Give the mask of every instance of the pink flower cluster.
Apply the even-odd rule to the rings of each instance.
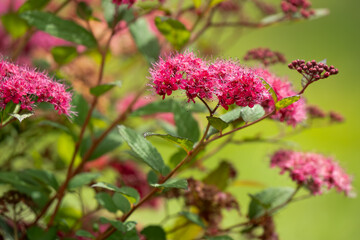
[[[281,3],[281,7],[284,13],[290,15],[291,15],[299,11],[301,15],[305,18],[308,18],[316,13],[315,12],[312,8],[310,10],[311,4],[308,0],[283,0]]]
[[[301,99],[287,107],[280,110],[271,116],[271,118],[282,122],[286,122],[289,125],[295,126],[306,119],[306,115],[307,111],[305,101],[302,97]],[[262,69],[256,69],[257,74],[263,78],[274,90],[279,100],[280,100],[286,97],[293,96],[297,94],[292,88],[292,84],[288,81],[286,79],[282,79],[278,77],[272,73],[266,70]],[[272,98],[268,98],[267,100],[262,103],[262,105],[266,111],[272,111],[275,107],[274,102]]]
[[[59,114],[65,114],[69,116],[71,115],[71,100],[72,94],[66,91],[66,87],[65,85],[55,81],[44,74],[27,68],[22,66],[19,66],[3,60],[0,63],[0,110],[4,109],[9,102],[11,101],[16,104],[21,104],[21,109],[25,109],[31,111],[33,110],[35,102],[46,102],[52,104]]]
[[[227,109],[233,104],[243,107],[247,106],[252,107],[256,104],[260,104],[264,100],[268,98],[269,94],[261,80],[257,75],[255,71],[240,66],[238,62],[227,60],[218,60],[212,63],[209,63],[197,57],[191,52],[187,52],[183,54],[179,53],[164,59],[162,58],[150,69],[151,79],[156,93],[164,98],[172,94],[172,92],[180,89],[185,90],[188,101],[195,102],[195,98],[211,100],[218,99],[220,105]]]
[[[290,150],[279,150],[271,157],[271,167],[279,167],[282,175],[285,172],[289,172],[291,178],[299,184],[305,185],[314,195],[318,195],[322,194],[324,189],[331,190],[329,189],[334,188],[339,192],[344,192],[348,197],[352,192],[352,178],[348,175],[345,172],[333,159],[316,153],[309,153],[297,152]]]

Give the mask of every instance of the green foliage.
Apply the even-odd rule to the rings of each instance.
[[[163,173],[163,170],[165,166],[164,162],[160,154],[154,146],[141,135],[137,133],[133,130],[124,126],[118,126],[118,129],[120,134],[137,156],[138,158],[142,160],[147,164],[154,170],[158,172]]]
[[[92,13],[93,11],[91,7],[85,2],[79,2],[77,5],[77,10],[76,8],[77,17],[78,15],[81,19],[88,20],[92,18]]]
[[[51,49],[51,53],[54,59],[57,63],[61,65],[69,63],[78,56],[78,55],[77,51],[75,47],[67,46],[58,46]]]
[[[129,23],[134,20],[133,10],[124,5],[120,6],[116,5],[117,4],[112,3],[112,0],[102,0],[101,4],[103,9],[103,13],[106,21],[107,21],[109,28],[111,28],[115,25],[121,20],[123,20]]]
[[[18,12],[21,13],[26,11],[35,10],[40,10],[46,6],[50,1],[51,0],[28,0],[19,8]]]
[[[14,38],[18,38],[22,36],[26,33],[28,29],[28,23],[21,18],[20,18],[18,14],[14,13],[8,13],[1,16],[2,24],[7,32]]]
[[[226,123],[231,123],[237,120],[241,117],[241,108],[236,108],[220,116],[219,118]],[[208,132],[207,137],[207,138],[214,134],[218,132],[218,130],[216,128],[212,127],[211,126]]]
[[[117,192],[113,194],[112,199],[118,210],[119,209],[121,212],[126,213],[131,210],[131,206],[127,198],[125,197],[120,193],[117,193]]]
[[[208,240],[233,240],[233,238],[229,236],[225,235],[221,235],[223,236],[217,236],[205,238]]]
[[[164,230],[161,226],[156,225],[152,225],[144,228],[141,232],[141,234],[145,236],[147,240],[166,240],[166,234]]]
[[[98,97],[104,94],[116,86],[121,87],[121,83],[120,81],[116,81],[116,82],[99,85],[90,89],[90,93],[93,95]]]
[[[130,24],[129,29],[132,36],[140,53],[142,53],[149,63],[151,63],[158,60],[158,59],[160,52],[160,47],[157,39],[155,35],[151,32],[149,28],[146,20],[142,18],[140,18],[135,21],[135,22]]]
[[[217,168],[216,168],[207,175],[202,181],[206,184],[215,186],[220,190],[225,190],[227,187],[229,183],[230,176],[232,169],[232,165],[229,163],[225,161],[222,161]]]
[[[242,119],[246,122],[251,122],[255,121],[259,119],[263,116],[264,116],[265,112],[262,106],[257,104],[252,107],[253,108],[247,107],[245,107],[241,109],[241,115]]]
[[[93,185],[91,186],[94,187],[101,188],[113,191],[122,194],[128,198],[130,202],[135,204],[139,201],[140,197],[140,196],[136,189],[129,187],[125,186],[120,188],[114,185],[108,183],[100,182]]]
[[[17,119],[20,123],[25,119],[30,117],[34,115],[34,113],[26,113],[22,114],[14,113],[10,113],[9,115]]]
[[[153,184],[149,184],[154,187],[167,188],[172,188],[187,189],[188,187],[188,183],[186,179],[169,178],[165,183],[159,184],[157,183]]]
[[[192,151],[194,143],[188,139],[186,138],[184,138],[173,136],[169,134],[162,134],[148,133],[147,132],[146,137],[150,137],[154,136],[159,137],[168,141],[176,144],[183,148],[186,152]]]
[[[263,84],[268,91],[271,95],[274,101],[275,104],[278,100],[278,99],[277,95],[272,87],[262,78],[261,79]]]
[[[90,232],[83,230],[77,230],[75,234],[76,236],[89,238],[93,239],[95,238]]]
[[[203,228],[205,228],[206,227],[203,221],[200,217],[200,216],[194,213],[190,212],[183,211],[179,213],[181,214],[180,215],[184,216],[186,219],[198,225]]]
[[[52,227],[47,230],[45,230],[37,226],[33,226],[28,229],[26,235],[27,233],[27,238],[30,240],[40,240],[38,239],[47,240],[52,240],[56,239],[57,231],[58,230],[54,227]]]
[[[109,194],[104,192],[99,192],[101,193],[97,193],[95,197],[99,204],[103,207],[109,211],[114,213],[117,212],[118,208],[114,202],[112,198]]]
[[[277,208],[288,201],[290,197],[294,194],[295,189],[288,187],[277,187],[275,188],[269,188],[262,191],[254,195],[250,195],[251,199],[251,201],[249,205],[248,216],[251,219],[257,218],[262,216],[268,212],[274,210],[272,209]]]
[[[280,110],[287,107],[292,104],[296,102],[300,99],[300,95],[294,95],[296,96],[287,97],[282,99],[275,104],[276,109],[279,110]]]
[[[36,28],[49,34],[53,36],[58,37],[71,42],[89,47],[90,48],[96,47],[97,43],[93,35],[88,31],[79,25],[74,22],[69,20],[65,20],[55,15],[50,13],[35,10],[31,11],[27,11],[20,14],[20,17],[28,22],[31,26],[35,26]]]
[[[77,175],[71,179],[68,185],[68,189],[75,189],[82,186],[86,185],[97,179],[97,178],[101,176],[101,174],[99,173],[93,172],[95,173],[81,173]]]
[[[178,20],[167,17],[156,17],[155,19],[155,23],[157,28],[174,47],[179,50],[180,49],[187,43],[190,38],[190,33],[183,24],[179,21]]]
[[[222,131],[228,127],[230,125],[224,121],[220,118],[215,117],[207,116],[207,118],[212,127],[213,127],[217,130],[221,132]]]
[[[76,92],[73,96],[72,103],[73,106],[75,106],[74,112],[75,110],[76,114],[73,119],[74,123],[75,123],[80,126],[82,126],[84,123],[86,119],[87,114],[89,109],[89,105],[87,101],[85,100],[83,96],[77,93]]]

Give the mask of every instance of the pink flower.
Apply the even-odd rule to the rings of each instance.
[[[129,5],[130,8],[136,1],[137,0],[112,0],[113,3],[117,5],[120,5],[125,4]]]
[[[352,194],[352,184],[351,186],[352,179],[339,165],[339,164],[329,157],[314,153],[309,153],[297,152],[289,150],[278,150],[271,158],[271,167],[279,167],[281,170],[281,174],[288,171],[293,181],[306,186],[314,195],[318,195],[322,194],[324,189],[327,190],[334,188],[339,192],[344,192],[348,196]]]
[[[211,100],[218,98],[220,104],[227,110],[229,105],[236,104],[243,107],[247,106],[252,107],[257,104],[268,98],[269,94],[263,85],[260,78],[252,70],[244,68],[234,61],[218,60],[211,64],[197,57],[192,52],[186,52],[182,54],[179,53],[164,59],[162,58],[150,69],[151,79],[156,93],[164,98],[167,95],[171,95],[173,91],[180,89],[184,90],[189,101],[195,102],[195,98]]]
[[[9,102],[11,101],[16,104],[21,104],[21,109],[32,111],[35,106],[34,102],[47,102],[53,105],[55,110],[57,110],[59,114],[71,115],[71,93],[66,91],[66,87],[65,85],[55,81],[44,74],[27,68],[28,67],[19,66],[3,60],[0,63],[0,109],[4,109]]]
[[[133,100],[136,96],[133,94],[129,94],[117,102],[117,110],[120,112],[124,112],[128,106]],[[156,113],[158,114],[149,115],[148,117],[162,120],[175,126],[175,122],[174,117],[172,113]],[[132,109],[135,110],[146,105],[151,103],[155,100],[154,98],[150,96],[145,96],[147,97],[142,97],[137,100]]]
[[[28,44],[28,47],[32,49],[35,48],[41,48],[46,50],[50,50],[52,47],[66,45],[71,45],[71,43],[62,39],[54,37],[46,33],[41,31],[37,31],[31,38]]]
[[[301,99],[287,107],[280,110],[275,114],[271,116],[271,118],[282,122],[286,122],[289,125],[295,126],[306,119],[306,106],[305,101],[302,97]],[[278,77],[270,72],[264,69],[256,69],[257,74],[265,80],[274,90],[278,97],[278,101],[286,97],[297,95],[297,94],[292,88],[292,84],[288,81],[286,79],[282,79]],[[274,102],[270,96],[267,100],[262,103],[262,106],[268,111],[272,111],[274,108]]]

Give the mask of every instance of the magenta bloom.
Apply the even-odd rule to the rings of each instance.
[[[180,89],[184,90],[189,101],[195,102],[195,98],[214,100],[217,98],[220,104],[227,110],[229,105],[236,104],[243,107],[247,106],[252,107],[256,104],[259,104],[268,98],[269,94],[263,85],[260,78],[252,70],[244,68],[234,61],[218,60],[211,64],[197,57],[191,52],[186,53],[173,55],[164,59],[162,58],[156,63],[150,71],[153,87],[158,95],[163,96],[163,100],[166,95],[171,95],[173,91]]]
[[[287,107],[280,110],[275,114],[271,116],[271,118],[282,122],[286,122],[289,125],[295,126],[306,119],[306,111],[307,113],[305,101],[302,97],[301,99]],[[280,78],[268,71],[263,69],[257,69],[256,71],[258,75],[262,77],[274,90],[277,95],[279,100],[284,99],[282,98],[293,96],[297,94],[292,88],[292,84],[285,79]],[[275,107],[274,102],[270,96],[267,100],[262,103],[262,105],[266,111],[272,111]]]
[[[4,109],[9,102],[11,101],[16,104],[21,104],[21,109],[32,111],[35,106],[35,102],[47,102],[53,105],[55,110],[57,110],[59,114],[64,114],[70,116],[71,114],[70,107],[72,93],[66,91],[66,87],[65,85],[55,81],[44,74],[27,68],[22,66],[19,66],[3,60],[0,63],[0,110]]]
[[[129,7],[133,5],[136,1],[137,0],[112,0],[113,3],[117,5],[120,5],[125,4],[129,5]]]
[[[332,158],[323,156],[322,154],[297,152],[290,150],[278,150],[271,158],[271,167],[279,167],[281,170],[281,174],[288,172],[293,181],[306,186],[314,195],[318,195],[322,194],[324,189],[327,190],[334,188],[339,192],[343,192],[348,196],[352,194],[352,184],[351,186],[352,179]]]

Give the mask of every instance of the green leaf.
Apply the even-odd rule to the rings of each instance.
[[[53,36],[58,37],[71,42],[89,47],[89,48],[96,47],[97,42],[93,35],[88,31],[79,25],[74,22],[69,20],[65,20],[53,14],[34,10],[35,11],[29,11],[21,13],[20,17],[27,21],[30,25],[34,26],[38,29],[47,33]]]
[[[40,240],[38,239],[45,240],[53,240],[57,238],[57,229],[54,227],[52,227],[46,231],[43,229],[37,226],[33,226],[28,229],[27,228],[26,235],[29,240]]]
[[[135,153],[136,155],[153,169],[161,173],[165,165],[163,160],[160,154],[154,146],[141,135],[137,133],[133,130],[122,125],[118,127],[119,133],[129,146]]]
[[[90,183],[102,175],[99,173],[95,173],[95,172],[93,173],[81,173],[77,175],[71,179],[68,185],[68,189],[73,189],[86,185]]]
[[[9,115],[17,119],[20,123],[25,119],[32,116],[33,115],[35,114],[31,112],[31,113],[20,114],[14,113],[10,113]]]
[[[279,110],[280,110],[287,107],[292,104],[296,102],[300,99],[300,95],[294,95],[296,96],[287,97],[280,100],[275,104],[276,109]]]
[[[2,24],[7,32],[13,37],[11,38],[18,38],[22,36],[26,33],[28,29],[28,23],[21,18],[20,18],[18,14],[14,13],[8,13],[6,14],[1,16]]]
[[[26,11],[35,10],[40,10],[46,6],[50,1],[51,0],[28,0],[19,8],[18,12],[21,13]]]
[[[152,170],[151,169],[147,175],[147,182],[150,184],[155,184],[157,183],[159,179],[156,173]]]
[[[116,130],[113,130],[103,139],[90,156],[89,161],[96,159],[114,150],[120,146],[122,145],[123,141],[122,137],[121,137]],[[81,145],[80,151],[80,155],[83,157],[87,151],[88,151],[92,144],[92,140],[93,140],[92,136],[86,136]],[[101,131],[95,133],[95,137],[99,137],[102,133]]]
[[[77,8],[76,10],[77,16],[81,18],[82,19],[87,20],[91,19],[92,15],[92,8],[85,2],[80,2],[77,4]]]
[[[312,20],[323,17],[329,15],[330,12],[329,9],[323,8],[319,8],[321,9],[314,9],[314,15],[312,15],[308,18],[311,20]]]
[[[228,124],[235,121],[241,117],[241,108],[236,108],[233,110],[229,111],[226,113],[220,116],[220,119],[226,123],[228,123]],[[216,133],[219,132],[218,130],[213,127],[210,127],[209,132],[208,130],[207,138]]]
[[[230,125],[224,121],[220,118],[215,117],[207,116],[207,118],[211,126],[215,128],[217,130],[221,132],[222,131],[228,127]]]
[[[108,219],[103,217],[100,217],[100,222],[103,224],[110,224],[114,227],[119,231],[122,232],[126,232],[126,229],[124,225],[121,221],[111,220]]]
[[[70,135],[72,135],[72,133],[68,127],[59,123],[48,120],[44,120],[40,122],[39,121],[38,126],[49,126],[54,128],[59,129]]]
[[[166,240],[166,234],[162,227],[161,226],[153,225],[152,226],[148,226],[144,228],[140,233],[146,237],[146,240]]]
[[[155,20],[155,24],[158,29],[165,37],[175,48],[179,50],[180,49],[187,43],[190,38],[191,33],[187,30],[185,26],[180,22],[178,20],[167,17],[162,16],[160,17],[156,17]]]
[[[233,240],[233,238],[229,236],[225,235],[221,235],[223,236],[217,236],[205,238],[208,240]]]
[[[112,197],[112,199],[117,208],[118,209],[124,213],[130,212],[131,206],[127,198],[125,197],[120,193],[114,193]]]
[[[134,18],[133,10],[125,5],[119,6],[113,3],[112,4],[112,0],[102,0],[101,6],[102,4],[102,6],[105,19],[107,22],[109,27],[112,28],[113,25],[118,23],[121,20],[123,20],[127,22],[127,23],[131,22]]]
[[[210,5],[210,7],[213,7],[220,3],[224,1],[225,0],[211,0]]]
[[[99,192],[101,193],[97,193],[95,197],[99,204],[109,211],[115,213],[118,209],[118,208],[113,201],[112,197],[107,193],[103,192]]]
[[[178,104],[177,103],[174,107],[174,117],[177,129],[177,135],[181,137],[186,138],[192,141],[192,142],[196,142],[198,141],[200,136],[200,132],[199,127],[197,122],[192,115],[190,111],[188,111],[182,107]]]
[[[160,51],[160,47],[158,41],[156,37],[150,30],[148,26],[148,24],[145,18],[140,18],[135,21],[135,22],[130,24],[129,29],[131,34],[140,53],[142,53],[149,63],[151,63],[157,61],[159,57]]]
[[[267,90],[271,95],[274,101],[275,104],[278,100],[278,98],[274,90],[269,83],[267,83],[262,77],[261,79],[263,84]]]
[[[252,199],[249,205],[249,209],[248,214],[249,218],[252,219],[260,217],[266,213],[267,211],[271,211],[271,209],[273,209],[285,203],[293,194],[295,190],[295,189],[288,187],[279,187],[275,188],[270,188],[263,190],[263,191],[251,196]]]
[[[112,184],[101,182],[94,184],[90,187],[95,187],[102,188],[116,192],[120,193],[128,197],[131,203],[136,203],[140,200],[140,196],[137,190],[133,188],[126,186],[120,188]]]
[[[83,96],[77,93],[76,93],[74,94],[73,95],[72,104],[70,105],[75,106],[75,108],[74,110],[77,114],[73,117],[74,124],[75,123],[80,126],[81,126],[84,124],[89,108],[88,102],[85,100]]]
[[[149,184],[154,187],[171,188],[187,189],[188,187],[188,183],[186,179],[182,179],[172,178],[168,180],[164,183],[162,184],[154,183],[156,184]]]
[[[241,109],[241,115],[242,119],[246,122],[250,122],[255,121],[259,119],[266,114],[262,106],[257,104],[252,107],[253,108],[247,107],[245,107]]]
[[[207,175],[202,181],[206,184],[215,186],[220,190],[225,190],[228,185],[232,168],[233,168],[231,164],[225,161],[222,161],[217,168],[216,168]]]
[[[43,170],[31,169],[27,169],[20,172],[20,176],[25,177],[23,176],[28,176],[34,179],[35,180],[39,181],[44,184],[50,186],[55,190],[58,190],[59,186],[59,184],[53,173]]]
[[[193,0],[194,7],[197,9],[201,6],[201,2],[203,1],[200,0]]]
[[[93,95],[98,97],[102,95],[110,90],[116,86],[121,87],[121,82],[119,81],[115,81],[117,82],[103,84],[92,88],[90,89],[90,93]]]
[[[77,236],[89,238],[93,239],[95,238],[90,232],[83,230],[77,230],[75,234]]]
[[[168,141],[176,144],[183,148],[186,152],[192,151],[194,143],[188,139],[187,138],[177,137],[169,134],[163,135],[165,134],[146,133],[146,137],[150,137],[154,136],[159,137]]]
[[[187,155],[186,151],[182,150],[184,149],[179,149],[179,151],[178,151],[171,156],[169,162],[171,168],[175,168]]]
[[[77,57],[78,53],[77,54],[77,50],[75,47],[67,46],[56,46],[58,47],[54,47],[51,49],[51,53],[54,59],[57,63],[61,65],[66,64],[70,62]]]
[[[205,228],[206,227],[203,221],[200,217],[200,216],[194,213],[183,211],[179,213],[179,214],[183,216],[188,220],[202,227],[203,228]]]

